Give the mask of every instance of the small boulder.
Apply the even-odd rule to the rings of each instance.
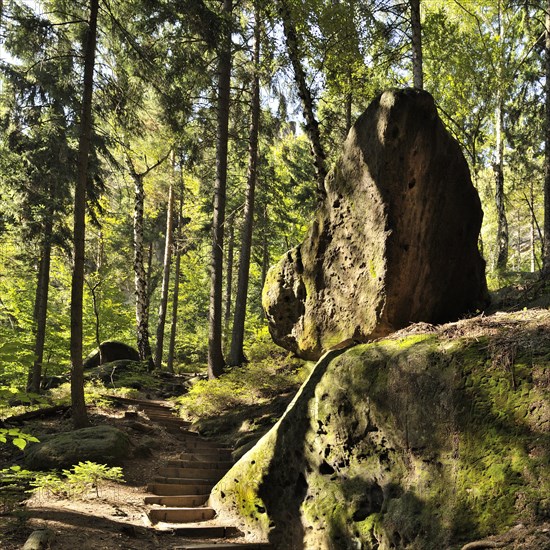
[[[341,156],[326,181],[326,198],[320,206],[305,241],[287,254],[269,272],[263,292],[263,303],[273,341],[307,359],[317,359],[327,350],[345,346],[352,342],[365,342],[388,334],[413,322],[440,323],[455,320],[466,313],[483,309],[488,303],[484,262],[477,247],[483,213],[478,195],[471,181],[468,166],[457,142],[446,130],[437,113],[433,98],[426,91],[408,90],[386,91],[374,100],[350,131]]]
[[[101,364],[109,363],[114,361],[123,360],[140,361],[139,352],[131,346],[119,341],[105,341],[100,344],[101,356],[97,348],[86,357],[83,363],[85,369],[98,367]]]
[[[90,461],[110,465],[118,465],[127,457],[130,450],[130,440],[124,432],[111,426],[104,425],[93,427],[85,428],[48,437],[41,438],[40,443],[32,444],[27,447],[24,460],[26,467],[32,470],[43,470],[68,468],[83,461]]]

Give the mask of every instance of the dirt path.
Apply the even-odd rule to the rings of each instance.
[[[89,412],[93,425],[109,424],[125,431],[132,440],[133,456],[123,463],[125,484],[104,483],[99,488],[99,498],[94,491],[76,499],[59,498],[45,492],[35,493],[24,504],[7,515],[0,516],[0,550],[20,550],[31,533],[38,529],[51,529],[54,534],[51,550],[109,550],[114,549],[137,550],[185,548],[194,543],[221,543],[230,541],[215,537],[198,539],[184,535],[179,524],[173,525],[162,522],[153,525],[147,516],[152,506],[144,503],[144,498],[149,494],[148,485],[155,478],[161,477],[162,469],[172,462],[180,460],[189,449],[189,441],[184,437],[179,437],[172,421],[164,422],[150,411],[148,415],[133,403],[119,403],[117,411],[96,409]],[[70,430],[70,420],[61,414],[51,418],[29,422],[23,429],[38,436]],[[3,453],[0,457],[0,469],[19,462],[22,457],[3,449]],[[232,543],[245,543],[245,537],[232,537]],[[214,519],[203,525],[217,525]]]

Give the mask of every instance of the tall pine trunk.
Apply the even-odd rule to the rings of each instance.
[[[321,141],[320,135],[319,124],[315,115],[314,103],[309,89],[301,62],[301,57],[297,34],[290,8],[286,0],[278,0],[279,12],[282,20],[288,53],[292,64],[299,95],[302,105],[306,122],[306,133],[311,143],[312,153],[316,170],[318,192],[321,196],[325,196],[325,180],[327,173],[325,161],[326,157]]]
[[[269,221],[267,205],[264,205],[263,211],[262,222],[263,227],[262,238],[262,255],[261,278],[261,284],[263,290],[263,286],[264,287],[271,260],[270,257],[268,237],[268,225]]]
[[[183,190],[183,183],[182,181],[180,192],[180,201],[175,244],[175,251],[176,255],[175,262],[175,269],[173,293],[172,307],[171,326],[169,346],[167,361],[167,368],[169,372],[174,372],[174,366],[175,344],[177,330],[178,312],[179,288],[179,282],[180,276],[182,251],[181,246],[182,230],[183,208],[184,193]]]
[[[261,27],[259,7],[256,0],[255,9],[254,51],[253,55],[254,69],[251,110],[251,119],[249,139],[249,161],[242,236],[241,243],[236,300],[232,333],[231,348],[228,363],[232,365],[240,365],[247,360],[244,353],[244,333],[247,302],[254,216],[255,191],[257,178],[258,150],[258,140],[260,117],[260,49]]]
[[[35,393],[39,393],[41,383],[43,359],[46,333],[47,315],[47,310],[49,290],[51,257],[53,226],[53,220],[51,214],[46,220],[42,242],[35,300],[35,309],[34,313],[35,331],[34,361],[29,379],[29,390]]]
[[[546,73],[545,92],[545,155],[544,200],[544,240],[542,248],[543,250],[542,273],[546,277],[550,276],[550,0],[546,4],[545,33],[545,69]]]
[[[232,311],[233,281],[235,242],[235,213],[233,213],[226,219],[226,226],[228,233],[226,240],[227,244],[227,254],[226,271],[225,286],[226,290],[225,295],[224,320],[224,349],[226,349],[227,340],[229,336],[228,334]]]
[[[230,102],[231,56],[231,32],[232,0],[224,0],[223,7],[224,24],[218,61],[217,135],[216,144],[216,178],[214,192],[214,209],[212,233],[211,280],[209,314],[208,371],[209,379],[216,378],[222,374],[225,364],[222,348],[222,311],[223,279],[223,243],[226,201],[228,138],[229,112]]]
[[[174,197],[173,184],[171,183],[169,189],[169,193],[167,211],[167,218],[163,270],[163,274],[157,331],[156,333],[157,339],[155,357],[155,366],[160,369],[162,364],[165,325],[166,319],[168,300],[170,272],[173,246],[173,221]]]
[[[94,76],[95,55],[97,36],[97,21],[99,0],[90,0],[90,13],[84,53],[84,67],[83,90],[78,153],[78,173],[75,187],[73,240],[74,244],[74,262],[71,287],[71,333],[70,346],[71,368],[71,398],[73,423],[76,428],[86,427],[89,423],[84,395],[83,356],[83,293],[84,279],[86,191],[88,176],[89,155],[91,146],[92,122],[92,103]]]
[[[422,49],[421,28],[420,5],[420,0],[410,0],[411,19],[412,39],[412,50],[413,72],[413,84],[414,88],[421,90],[423,89],[423,72]]]

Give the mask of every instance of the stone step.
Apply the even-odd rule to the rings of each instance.
[[[144,400],[132,398],[128,398],[116,396],[105,396],[109,399],[130,405],[133,405],[142,408],[146,407],[160,409],[172,410],[172,407],[168,403],[150,400]]]
[[[184,461],[210,462],[214,462],[218,461],[223,462],[232,461],[232,452],[228,451],[216,451],[196,450],[189,452],[184,452],[180,454],[180,459]]]
[[[161,408],[155,408],[143,407],[145,408],[140,408],[144,413],[160,417],[179,418],[175,413],[175,411],[169,409]]]
[[[199,485],[208,488],[214,487],[215,481],[210,479],[198,479],[193,477],[189,478],[174,477],[154,476],[152,482],[155,484],[168,484],[191,485]]]
[[[193,525],[189,525],[180,527],[171,527],[169,528],[173,535],[191,538],[226,538],[238,536],[242,536],[243,534],[238,528],[231,526],[204,525],[197,524]]]
[[[159,476],[174,478],[180,478],[201,479],[217,481],[226,473],[224,470],[218,469],[194,468],[163,467],[165,468],[160,468],[158,472]]]
[[[209,470],[220,470],[227,471],[234,465],[234,461],[216,461],[204,462],[196,460],[168,460],[167,463],[167,467],[176,468],[204,469]]]
[[[224,453],[231,453],[232,449],[225,447],[221,446],[214,442],[196,437],[197,436],[190,436],[184,432],[182,432],[182,438],[185,444],[188,449],[195,449],[206,452],[223,454]]]
[[[160,496],[176,496],[203,495],[211,489],[211,485],[197,484],[181,484],[181,479],[179,483],[151,483],[147,485],[147,492]]]
[[[145,414],[150,418],[148,419],[161,422],[165,422],[184,427],[190,427],[191,423],[171,414],[167,414],[149,413],[145,410]]]
[[[270,549],[273,547],[268,543],[188,543],[190,544],[179,545],[174,547],[173,550],[230,550],[235,548],[239,548],[245,550],[259,550]]]
[[[204,505],[207,501],[209,497],[208,493],[201,495],[195,495],[155,496],[148,496],[144,497],[144,503],[147,505],[157,505],[173,507],[196,507]]]
[[[180,507],[161,507],[159,508],[152,508],[148,513],[148,517],[152,523],[164,522],[167,523],[182,523],[206,521],[213,519],[216,514],[214,509],[209,507],[186,508]]]

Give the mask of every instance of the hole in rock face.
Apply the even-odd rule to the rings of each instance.
[[[334,473],[335,471],[333,467],[329,465],[326,461],[323,461],[319,467],[319,471],[321,475],[330,475]]]
[[[416,183],[416,181],[414,177],[408,184],[408,188],[411,189],[415,187]]]
[[[384,499],[383,489],[376,483],[374,483],[366,489],[366,493],[358,504],[357,508],[352,517],[354,521],[358,522],[366,519],[370,514],[381,512]]]
[[[332,207],[336,209],[340,207],[340,203],[341,204],[339,199],[336,199],[333,203]]]

